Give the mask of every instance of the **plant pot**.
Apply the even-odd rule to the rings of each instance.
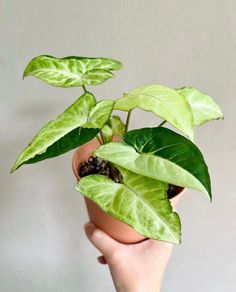
[[[132,228],[126,224],[105,213],[97,204],[84,196],[86,204],[90,221],[108,234],[112,237],[120,242],[125,243],[136,243],[146,239],[146,238],[139,234]],[[80,180],[79,171],[79,167],[81,163],[87,160],[92,155],[92,151],[100,146],[96,138],[85,144],[78,148],[74,154],[72,162],[73,171],[78,181]],[[173,207],[176,204],[183,192],[183,188],[180,188],[180,193],[174,197],[170,200]],[[114,137],[113,141],[120,141],[120,137]]]

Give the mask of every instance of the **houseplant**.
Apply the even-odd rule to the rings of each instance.
[[[105,212],[134,228],[142,236],[179,244],[181,239],[181,227],[178,215],[172,208],[168,196],[179,187],[196,189],[206,194],[211,201],[212,197],[210,179],[207,166],[200,151],[193,141],[193,128],[211,120],[223,118],[221,110],[212,98],[194,88],[186,87],[174,89],[159,85],[145,85],[132,90],[115,100],[105,100],[97,101],[92,93],[86,89],[86,85],[98,85],[113,77],[112,71],[119,70],[122,66],[120,62],[112,59],[102,58],[74,57],[59,58],[43,55],[31,60],[24,71],[23,77],[34,76],[51,85],[65,88],[77,86],[81,86],[84,92],[73,104],[54,120],[45,125],[21,153],[12,168],[11,173],[24,164],[35,163],[45,159],[55,157],[80,146],[96,138],[100,146],[93,153],[96,157],[91,157],[88,161],[80,165],[84,176],[76,185],[76,190],[99,205]],[[164,121],[157,127],[128,130],[129,122],[132,110],[137,107],[153,113]],[[117,115],[112,115],[114,110],[127,111],[127,119],[124,124]],[[181,135],[163,126],[167,121],[179,131]],[[119,137],[120,141],[112,141],[115,136]]]

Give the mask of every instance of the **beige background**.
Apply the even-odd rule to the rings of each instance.
[[[82,197],[73,190],[75,181],[71,169],[71,152],[57,159],[50,160],[31,166],[25,166],[10,177],[8,171],[16,156],[41,126],[64,110],[81,92],[80,88],[64,89],[51,87],[33,78],[21,80],[23,70],[29,60],[40,54],[51,54],[57,56],[77,55],[114,57],[122,61],[124,66],[115,79],[93,89],[99,98],[112,98],[120,96],[123,92],[142,84],[158,83],[172,87],[179,87],[185,85],[194,86],[212,95],[223,108],[225,120],[210,123],[196,130],[196,142],[205,154],[212,178],[214,199],[211,205],[202,193],[188,191],[178,206],[183,228],[183,241],[180,247],[176,247],[166,274],[162,291],[195,292],[226,292],[236,291],[235,218],[236,209],[235,190],[235,158],[236,141],[235,132],[236,88],[235,84],[236,70],[236,1],[211,0],[185,1],[176,0],[130,1],[112,0],[94,1],[0,0],[0,87],[1,93],[0,122],[0,170],[1,174],[0,215],[0,292],[91,292],[109,292],[114,290],[107,268],[97,264],[96,259],[98,253],[85,238],[82,225],[88,220]],[[131,123],[132,128],[156,124],[160,122],[152,115],[136,110]]]

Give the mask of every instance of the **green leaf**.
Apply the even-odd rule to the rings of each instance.
[[[136,173],[171,184],[194,189],[204,192],[211,198],[211,190],[210,179],[207,166],[199,149],[190,141],[184,137],[166,128],[156,127],[158,128],[145,128],[143,129],[130,131],[124,134],[123,139],[123,143],[111,142],[100,147],[94,151],[95,155],[118,165]]]
[[[138,107],[146,111],[152,112],[158,116],[171,123],[175,127],[190,137],[191,140],[193,140],[193,118],[191,109],[189,104],[185,98],[174,90],[160,85],[148,85],[137,88],[129,93],[125,93],[124,96],[116,100],[116,103],[113,109],[128,111]]]
[[[90,199],[97,203],[105,212],[109,214],[132,227],[143,236],[158,240],[179,244],[181,236],[181,227],[179,218],[177,213],[173,212],[171,205],[167,197],[167,185],[159,181],[148,178],[131,172],[122,168],[119,168],[123,177],[122,183],[116,183],[112,180],[102,175],[93,175],[87,176],[81,179],[76,186],[76,190],[80,192]]]
[[[111,117],[107,122],[103,129],[102,130],[105,141],[107,143],[111,141],[113,136],[122,136],[125,131],[125,125],[122,121],[119,116],[111,116]]]
[[[106,143],[108,143],[112,141],[112,135],[113,137],[112,133],[112,129],[107,125],[105,125],[102,130],[102,132],[105,144]]]
[[[186,98],[190,105],[193,113],[193,120],[194,126],[198,126],[203,124],[208,121],[216,119],[221,119],[224,117],[220,108],[214,101],[211,97],[201,92],[194,88],[188,87],[183,87],[185,88],[176,89],[176,93],[177,92]]]
[[[88,122],[84,125],[84,127],[91,128],[102,128],[107,121],[108,121],[112,111],[113,111],[114,104],[115,102],[111,100],[103,100],[99,102],[98,102],[94,108],[92,108],[89,114]]]
[[[65,153],[82,145],[88,142],[94,138],[99,132],[99,129],[87,128],[78,127],[61,138],[53,144],[47,148],[46,152],[42,153],[43,154],[38,154],[24,163],[25,164],[30,164],[38,162],[46,159],[55,157]]]
[[[113,77],[115,77],[111,71],[121,69],[122,65],[119,61],[107,58],[101,58],[79,57],[74,56],[63,58],[58,58],[51,56],[45,55],[41,55],[31,60],[27,66],[24,72],[23,77],[30,76],[34,76],[47,83],[54,86],[67,88],[72,87],[84,85],[96,85],[100,84]]]
[[[31,143],[23,150],[17,159],[11,170],[12,173],[23,164],[36,162],[51,157],[57,156],[81,145],[92,139],[98,133],[99,129],[103,127],[105,123],[110,117],[113,107],[113,101],[102,101],[97,104],[95,98],[92,94],[87,92],[81,96],[68,108],[59,116],[55,120],[51,121],[43,127],[33,139]],[[107,107],[105,113],[101,112],[101,105],[106,105]],[[82,130],[81,127],[86,129]]]
[[[106,123],[112,128],[113,136],[120,136],[124,134],[125,130],[125,125],[122,121],[119,116],[111,116],[110,120]]]

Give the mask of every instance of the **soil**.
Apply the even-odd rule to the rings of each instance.
[[[87,160],[79,165],[79,176],[82,177],[92,174],[99,174],[104,175],[110,178],[111,178],[111,172],[108,161],[106,161],[98,157],[92,156]]]
[[[84,162],[79,165],[78,170],[79,175],[81,178],[85,176],[93,174],[97,174],[104,175],[112,179],[117,182],[121,182],[122,181],[122,177],[118,170],[115,168],[107,161],[95,156],[91,156],[88,160]],[[183,187],[176,186],[170,184],[167,192],[168,194],[168,198],[170,199],[174,197],[180,193],[183,189]]]

